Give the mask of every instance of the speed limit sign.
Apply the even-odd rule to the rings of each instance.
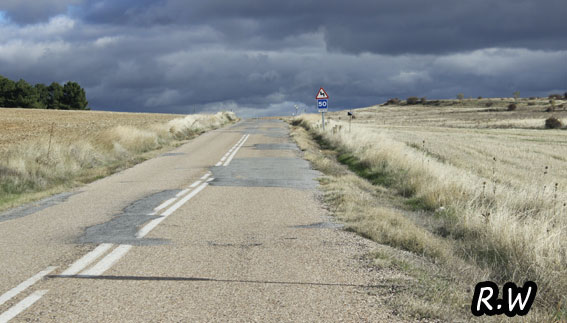
[[[328,100],[326,99],[319,99],[318,102],[318,111],[321,112],[326,112],[328,107]]]

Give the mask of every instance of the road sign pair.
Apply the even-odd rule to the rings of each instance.
[[[328,108],[328,101],[329,97],[325,90],[322,88],[320,88],[316,97],[317,101],[317,105],[319,113],[320,112],[326,112]]]

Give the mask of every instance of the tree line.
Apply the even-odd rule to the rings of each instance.
[[[77,110],[88,110],[88,103],[84,89],[78,83],[69,81],[62,85],[56,82],[51,83],[49,86],[42,84],[31,85],[21,78],[17,83],[0,75],[0,107],[14,108],[15,107],[23,108],[46,109]]]

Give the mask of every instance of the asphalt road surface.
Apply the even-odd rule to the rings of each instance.
[[[261,321],[353,321],[391,322],[396,320],[380,305],[389,292],[383,276],[366,265],[362,257],[374,247],[373,243],[345,231],[328,216],[319,199],[317,172],[311,169],[289,137],[288,125],[276,120],[248,120],[229,127],[209,132],[170,152],[71,192],[0,214],[0,321],[114,322],[181,321]]]

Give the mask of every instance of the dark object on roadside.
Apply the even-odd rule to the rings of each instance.
[[[413,97],[408,97],[406,101],[406,104],[409,105],[413,105],[418,104],[420,99],[418,97],[412,96]]]
[[[487,107],[491,107],[493,104],[493,102],[486,102],[485,105]]]
[[[564,95],[564,99],[566,99],[567,101],[567,92],[565,92]]]
[[[554,110],[554,109],[551,105],[550,107],[546,108],[545,112],[553,112]]]
[[[478,96],[477,99],[480,100],[484,98],[482,96]]]
[[[548,129],[557,129],[562,128],[563,125],[561,121],[558,119],[554,117],[551,117],[545,120],[545,128]]]
[[[529,97],[529,100],[533,100],[537,99],[537,97]]]
[[[529,106],[533,106],[537,104],[534,102],[528,102],[527,105]]]
[[[560,94],[550,94],[548,98],[551,99],[561,100],[565,97]]]
[[[513,111],[517,109],[517,105],[514,103],[510,103],[508,106],[507,110],[509,111]]]
[[[351,112],[347,112],[347,116],[350,116],[352,118],[350,119],[355,119],[355,115]]]

